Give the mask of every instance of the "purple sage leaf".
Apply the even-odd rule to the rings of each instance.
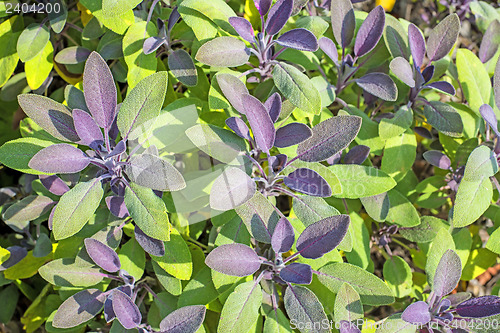
[[[409,44],[415,67],[420,70],[425,56],[426,48],[425,40],[420,29],[413,24],[409,24],[408,30]]]
[[[162,257],[165,253],[165,246],[163,241],[153,238],[147,235],[136,225],[134,230],[135,238],[141,247],[149,254],[158,257]]]
[[[276,136],[274,146],[281,148],[283,148],[291,146],[296,145],[306,140],[312,136],[312,131],[307,125],[300,123],[290,123],[276,130]]]
[[[339,58],[338,52],[336,46],[333,41],[329,38],[325,37],[321,37],[318,42],[321,49],[334,63],[334,64],[338,66],[338,56]]]
[[[72,328],[88,321],[98,314],[102,310],[107,295],[97,289],[87,289],[79,292],[65,300],[58,309],[53,319],[52,324],[55,328]]]
[[[439,168],[445,170],[449,169],[451,165],[451,162],[449,158],[443,153],[439,151],[433,150],[429,151],[426,151],[423,155],[424,159],[430,164]]]
[[[331,251],[338,246],[346,234],[350,223],[350,217],[347,215],[336,215],[323,219],[308,226],[299,237],[296,244],[297,250],[304,258],[316,259]]]
[[[243,106],[245,110],[245,114],[252,129],[257,146],[264,152],[269,153],[269,150],[274,146],[275,136],[276,134],[273,121],[271,119],[266,107],[256,98],[248,94],[242,96]]]
[[[294,230],[288,219],[282,217],[278,222],[273,232],[271,240],[271,245],[275,253],[281,253],[288,252],[292,247],[295,240],[295,235]]]
[[[62,195],[68,191],[69,189],[68,185],[60,178],[58,176],[54,175],[49,176],[47,175],[39,175],[39,178],[42,184],[48,190],[52,193],[56,195]]]
[[[472,294],[469,292],[460,292],[453,294],[449,295],[446,299],[450,301],[450,305],[451,307],[455,307],[459,304],[464,302],[468,300],[472,297]]]
[[[272,0],[254,0],[254,3],[261,16],[265,16],[268,12],[271,6],[272,2]]]
[[[272,167],[274,172],[278,172],[282,170],[285,166],[288,158],[287,155],[283,154],[277,154],[279,155],[271,156],[269,159],[269,163],[270,163]]]
[[[129,214],[128,210],[125,205],[124,201],[124,197],[116,196],[109,196],[105,198],[105,202],[106,202],[108,208],[113,215],[119,218],[125,218],[129,216]]]
[[[433,66],[428,66],[423,70],[421,74],[423,79],[423,83],[427,83],[428,82],[432,79],[434,75],[435,67]]]
[[[247,19],[240,17],[229,17],[229,22],[236,31],[242,38],[250,43],[254,43],[255,41],[255,34],[253,28],[251,24]]]
[[[462,266],[460,258],[453,250],[447,250],[441,258],[435,272],[434,279],[432,289],[436,295],[441,297],[447,295],[453,291],[459,282],[461,277],[462,271]]]
[[[455,44],[459,34],[460,28],[460,20],[457,14],[451,14],[441,21],[431,32],[428,39],[427,44],[427,54],[430,62],[436,61],[441,59],[447,55],[451,50]]]
[[[160,322],[160,331],[168,333],[195,333],[199,328],[202,324],[204,320],[206,311],[206,307],[202,305],[191,305],[182,307],[172,312]]]
[[[367,92],[383,100],[388,101],[396,101],[398,94],[397,86],[391,78],[387,74],[381,73],[369,73],[360,78],[356,80],[357,85]]]
[[[144,153],[139,155],[134,155],[130,160],[130,164],[126,167],[125,171],[131,180],[139,185],[159,191],[176,191],[187,187],[184,179],[180,172],[169,162],[162,158],[151,154]]]
[[[296,49],[302,51],[309,51],[313,52],[319,49],[318,43],[317,39],[312,32],[306,29],[302,28],[292,29],[293,30],[288,31],[279,37],[276,42],[281,46]]]
[[[455,312],[462,317],[477,318],[487,317],[495,315],[500,314],[500,297],[496,296],[483,296],[481,297],[473,298],[462,303],[456,306]]]
[[[354,139],[357,135],[361,126],[361,118],[356,116],[338,116],[327,119],[312,128],[313,136],[298,145],[297,156],[300,160],[308,162],[316,162],[323,161],[346,148]]]
[[[150,54],[154,52],[159,48],[166,42],[166,38],[156,37],[158,36],[154,36],[147,38],[144,42],[143,47],[143,51],[146,55]]]
[[[86,250],[91,259],[100,267],[106,271],[111,272],[116,272],[120,270],[121,266],[120,260],[118,256],[114,250],[105,244],[95,239],[91,238],[86,238],[84,241]]]
[[[499,136],[500,138],[500,134],[498,130],[498,121],[494,112],[491,106],[487,104],[485,104],[480,107],[479,111],[481,115],[488,125],[494,131],[498,138]]]
[[[117,92],[114,80],[111,71],[102,57],[97,52],[92,52],[85,65],[83,80],[84,93],[87,106],[98,125],[108,130],[111,126],[115,118],[115,114],[117,103]]]
[[[80,140],[75,130],[72,115],[67,107],[49,98],[40,95],[30,94],[23,94],[18,96],[18,101],[20,106],[27,116],[55,138],[65,141],[69,141],[76,142]]]
[[[310,265],[301,263],[291,263],[283,268],[280,272],[280,278],[285,281],[290,283],[299,284],[310,284],[312,281],[312,270]]]
[[[488,27],[484,35],[483,36],[479,51],[479,58],[481,62],[485,63],[490,60],[494,56],[498,49],[500,45],[500,22],[497,20],[493,20]]]
[[[415,82],[413,74],[413,70],[410,64],[407,60],[402,57],[397,57],[391,61],[390,66],[391,70],[397,78],[410,87],[413,88],[415,87]]]
[[[443,81],[438,81],[431,83],[424,87],[429,88],[431,88],[447,94],[450,95],[454,96],[456,93],[456,91],[454,87],[449,82]]]
[[[69,144],[62,143],[52,145],[41,150],[32,157],[28,165],[32,169],[48,173],[76,173],[86,168],[90,162],[90,158],[79,149]]]
[[[330,186],[326,180],[320,175],[316,171],[306,168],[299,168],[294,171],[284,178],[284,184],[290,188],[296,191],[313,196],[322,197],[330,197],[332,194],[332,190]]]
[[[405,321],[412,324],[423,325],[428,324],[431,320],[431,314],[429,311],[429,305],[425,302],[419,301],[412,304],[406,308],[402,314],[401,318]]]
[[[180,13],[178,11],[178,7],[174,7],[168,19],[167,28],[170,32],[174,26],[178,21],[181,17]]]
[[[224,95],[235,109],[242,114],[245,114],[245,109],[242,100],[242,96],[249,93],[247,88],[245,84],[234,75],[223,73],[216,76],[218,83]]]
[[[231,117],[225,120],[225,122],[228,127],[235,132],[235,134],[242,138],[249,140],[251,139],[249,129],[245,122],[240,118],[238,117]]]
[[[497,62],[495,69],[493,81],[493,86],[494,90],[495,102],[498,108],[500,108],[500,57],[499,60]]]
[[[215,179],[210,192],[210,208],[217,210],[224,211],[232,209],[242,205],[253,197],[256,191],[255,181],[243,171],[241,169],[234,167],[228,167]]]
[[[373,50],[379,41],[382,36],[384,30],[385,22],[385,12],[382,6],[377,6],[370,12],[362,24],[357,34],[354,48],[354,52],[356,56],[360,57],[364,55]]]
[[[352,4],[350,0],[335,0],[331,2],[331,20],[333,33],[338,45],[341,45],[343,49],[348,46],[351,42],[354,36],[356,25],[354,10]]]
[[[281,96],[276,92],[269,97],[264,104],[269,113],[271,120],[275,123],[278,119],[280,115],[282,107],[282,103]]]
[[[111,293],[113,310],[118,320],[124,328],[128,329],[132,329],[140,325],[142,318],[141,314],[138,308],[128,295],[123,292],[116,289]]]
[[[268,34],[272,36],[277,34],[284,26],[290,17],[293,9],[293,0],[278,0],[271,9],[268,14],[266,22],[265,29]]]
[[[241,276],[241,277],[250,275],[256,272],[261,267],[261,261],[255,251],[247,245],[234,243],[236,244],[227,244],[219,246],[210,252],[207,256],[205,262],[211,269],[227,275],[236,276]]]
[[[80,143],[90,147],[92,143],[98,144],[99,143],[104,143],[104,138],[100,128],[90,114],[86,112],[76,108],[73,112],[73,117],[74,121],[75,129],[77,133],[80,138]]]
[[[350,149],[349,151],[344,158],[344,163],[347,164],[362,164],[368,157],[370,152],[370,148],[367,146],[362,145],[358,145]]]

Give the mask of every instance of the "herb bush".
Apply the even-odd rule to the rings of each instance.
[[[48,1],[20,3],[14,0],[0,4],[1,163],[0,326],[1,332],[235,332],[370,332],[383,333],[444,332],[498,332],[500,323],[500,284],[497,275],[479,292],[473,288],[484,274],[494,274],[500,252],[500,184],[497,178],[500,150],[500,8],[487,1],[431,1],[404,20],[384,11],[395,3],[376,6],[370,2],[343,0],[260,0]]]

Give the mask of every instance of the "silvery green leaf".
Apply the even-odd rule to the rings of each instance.
[[[192,87],[197,85],[198,81],[197,71],[194,63],[190,55],[185,50],[181,49],[177,49],[172,53],[168,56],[168,66],[173,75],[181,82],[187,86]]]
[[[176,168],[163,158],[150,154],[145,153],[138,155],[133,155],[125,170],[126,174],[130,177],[131,180],[139,185],[160,191],[175,191],[180,190],[186,187],[186,184],[182,175]]]
[[[222,172],[216,179],[213,184],[210,193],[210,205],[212,209],[224,211],[240,206],[252,198],[255,193],[256,189],[255,181],[248,176],[245,172],[238,168],[234,167],[229,167]]]
[[[334,317],[336,322],[339,322],[343,320],[350,322],[355,321],[359,319],[363,319],[364,315],[363,307],[359,296],[355,289],[351,287],[348,283],[344,283],[339,290],[336,297],[334,307]]]
[[[64,301],[58,309],[52,321],[52,325],[57,328],[72,328],[88,321],[98,314],[102,309],[107,295],[98,289],[88,289],[79,292]]]
[[[285,292],[284,301],[284,305],[287,313],[290,318],[291,319],[298,323],[303,323],[303,328],[299,330],[303,333],[311,331],[306,327],[318,327],[313,324],[316,323],[320,323],[324,321],[328,322],[325,312],[322,305],[315,294],[307,288],[302,286],[294,286],[288,285],[288,286]],[[322,326],[314,332],[321,333],[331,332],[329,326],[326,327]]]
[[[88,181],[80,183],[64,194],[60,199],[54,211],[53,220],[53,233],[56,240],[64,239],[73,235],[80,231],[87,222],[92,216],[100,203],[104,192],[99,178]]]
[[[415,87],[415,81],[413,75],[413,70],[410,64],[406,59],[401,57],[397,57],[391,61],[390,66],[391,71],[405,84],[412,88]]]
[[[17,53],[22,62],[26,62],[32,59],[43,50],[45,46],[49,41],[50,34],[49,30],[43,21],[43,24],[37,23],[32,23],[27,26],[23,31],[19,37],[17,41]]]
[[[441,59],[449,53],[453,47],[458,37],[460,29],[460,20],[457,14],[451,14],[441,21],[431,32],[428,39],[427,44],[427,54],[430,61],[436,61]]]
[[[259,308],[261,307],[263,295],[262,290],[259,284],[253,281],[249,281],[238,285],[235,289],[233,293],[230,294],[223,306],[218,327],[218,332],[233,333],[240,333],[249,329],[256,321],[259,315]]]
[[[57,63],[73,65],[83,62],[88,58],[91,53],[91,51],[83,47],[79,46],[72,46],[66,48],[62,50],[56,55],[54,59]]]
[[[424,109],[424,114],[426,117],[428,123],[441,132],[449,136],[456,137],[461,137],[463,130],[463,124],[462,119],[460,115],[453,107],[448,104],[442,102],[436,101],[432,101],[425,104]]]
[[[130,91],[120,107],[117,117],[117,125],[120,131],[123,140],[131,140],[136,139],[149,132],[157,119],[163,104],[167,88],[167,83],[168,77],[167,72],[158,72],[143,79]]]
[[[130,214],[134,221],[148,236],[165,241],[169,240],[170,230],[170,226],[165,204],[161,198],[160,198],[150,189],[131,183],[125,190],[125,204]]]
[[[194,305],[192,306],[188,306],[182,307],[172,312],[161,321],[160,325],[160,329],[162,332],[173,333],[195,333],[202,324],[204,320],[206,311],[206,307],[202,305]]]
[[[226,36],[218,37],[204,44],[199,48],[195,58],[199,61],[207,65],[217,67],[235,67],[243,65],[249,60],[250,52],[244,42],[234,37]]]
[[[3,211],[2,218],[5,222],[9,222],[9,225],[13,223],[13,224],[26,222],[32,221],[45,214],[49,212],[56,203],[50,198],[45,196],[37,195],[30,195],[16,202]],[[23,228],[20,228],[19,232],[21,232]]]
[[[307,76],[295,67],[285,63],[281,62],[275,65],[272,73],[274,82],[279,91],[295,106],[307,113],[319,114],[321,110],[321,97],[319,92]]]
[[[82,261],[76,261],[71,258],[66,258],[62,259],[58,259],[51,261],[40,268],[39,271],[40,276],[51,284],[64,287],[89,287],[97,284],[103,280],[103,275],[97,267]]]
[[[332,292],[337,293],[345,282],[349,283],[357,292],[360,296],[362,303],[368,305],[375,305],[392,304],[394,301],[394,297],[392,292],[388,286],[380,279],[376,276],[361,268],[347,263],[329,263],[321,268],[319,271],[318,277],[321,283],[330,289]]]

